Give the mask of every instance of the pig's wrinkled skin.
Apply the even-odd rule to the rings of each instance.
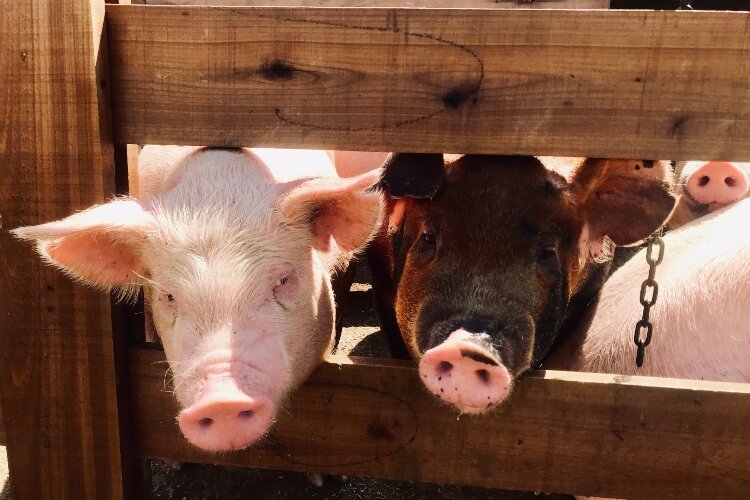
[[[209,451],[235,450],[252,444],[269,430],[280,402],[312,372],[330,346],[335,323],[331,278],[371,237],[378,225],[382,206],[381,196],[370,189],[379,179],[378,169],[346,180],[338,177],[328,153],[323,151],[223,149],[146,146],[139,159],[139,199],[123,198],[89,209],[59,221],[15,230],[17,237],[36,241],[40,255],[78,280],[105,289],[113,289],[130,298],[142,287],[173,374],[176,397],[183,408],[178,420],[182,432],[192,444]]]
[[[715,211],[750,195],[749,185],[750,171],[750,163],[710,161],[692,161],[678,163],[678,182],[680,198],[678,205],[668,224],[672,229],[677,228],[709,213]]]
[[[381,185],[388,196],[388,219],[368,251],[378,307],[385,332],[402,336],[409,353],[419,361],[420,377],[431,392],[463,413],[478,413],[506,399],[514,379],[543,359],[569,313],[593,298],[605,275],[598,261],[607,261],[611,252],[609,239],[620,246],[639,243],[660,227],[671,213],[675,203],[669,162],[581,159],[569,165],[570,181],[534,157],[400,154],[386,161]]]
[[[544,363],[544,368],[633,375],[641,375],[739,382],[750,382],[750,255],[750,199],[746,198],[664,235],[665,251],[663,262],[657,267],[656,277],[659,287],[657,302],[651,309],[650,318],[654,328],[653,339],[647,348],[643,368],[635,367],[634,326],[643,313],[639,298],[641,284],[649,273],[643,250],[612,275],[602,289],[597,303],[592,306],[576,332],[561,343]]]

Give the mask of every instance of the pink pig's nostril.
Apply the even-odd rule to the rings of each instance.
[[[701,176],[698,181],[698,185],[701,187],[706,186],[710,181],[710,177],[703,175],[705,176]]]
[[[731,177],[727,177],[724,181],[726,185],[730,187],[734,187],[736,185],[737,181],[735,178]]]

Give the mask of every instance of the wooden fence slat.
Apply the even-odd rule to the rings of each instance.
[[[0,234],[1,271],[0,292],[3,314],[0,324],[0,391],[14,499],[122,499],[129,486],[122,482],[128,471],[122,456],[109,298],[97,291],[82,287],[41,261],[29,244],[14,240],[6,229],[53,220],[101,201],[115,191],[109,108],[106,39],[103,35],[104,5],[102,0],[14,0],[0,8],[0,136],[0,198],[3,230]]]
[[[523,8],[540,9],[605,9],[609,7],[609,0],[539,0],[529,3],[516,0],[140,0],[132,3],[144,3],[148,5],[199,5],[210,6],[214,5],[229,6],[280,6],[293,7],[297,6],[318,7],[415,7],[438,8],[466,8],[511,9]]]
[[[344,149],[494,153],[657,158],[750,160],[750,12],[580,11],[456,9],[362,9],[169,7],[112,5],[107,8],[113,75],[115,134],[118,142],[272,146]]]
[[[165,382],[165,368],[161,351],[130,350],[131,404],[137,437],[135,453],[145,457],[168,457],[175,460],[454,484],[633,498],[735,498],[750,490],[750,426],[750,385],[562,372],[540,372],[520,380],[511,398],[497,412],[481,417],[457,416],[423,389],[415,370],[409,363],[386,360],[335,358],[324,364],[279,412],[276,426],[262,447],[253,450],[212,455],[193,448],[181,437],[176,423],[177,405]]]

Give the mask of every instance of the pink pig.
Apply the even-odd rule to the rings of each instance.
[[[750,232],[747,225],[750,220],[750,197],[670,231],[664,236],[665,250],[663,261],[656,270],[659,293],[650,315],[654,328],[652,341],[647,348],[643,368],[635,367],[634,326],[643,313],[639,297],[641,284],[649,273],[643,250],[614,273],[605,284],[596,303],[589,307],[587,316],[572,335],[564,339],[542,366],[547,369],[566,369],[630,375],[642,375],[738,382],[750,382],[750,322],[747,315],[750,307]]]
[[[307,378],[330,348],[334,326],[334,303],[330,278],[372,237],[381,217],[381,196],[368,189],[379,181],[379,169],[349,179],[338,178],[329,154],[323,151],[255,149],[219,149],[147,146],[139,157],[140,198],[122,198],[89,209],[56,222],[15,229],[16,236],[35,241],[42,257],[82,282],[117,291],[124,298],[134,297],[142,286],[174,377],[175,394],[183,409],[177,418],[183,435],[195,446],[210,451],[237,449],[251,445],[269,430],[280,402]]]

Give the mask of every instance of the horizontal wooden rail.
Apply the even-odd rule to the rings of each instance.
[[[180,461],[367,476],[418,481],[633,498],[732,498],[750,490],[750,425],[750,385],[560,372],[538,372],[520,381],[509,401],[492,414],[476,417],[458,416],[425,391],[410,363],[383,360],[336,358],[320,367],[280,411],[275,428],[262,446],[250,451],[213,455],[194,449],[180,436],[175,419],[178,410],[174,398],[165,388],[165,367],[161,351],[130,350],[131,399],[136,453],[144,457],[168,457]]]
[[[203,5],[210,6],[214,5],[231,6],[283,6],[287,7],[298,6],[321,7],[411,7],[446,8],[467,8],[508,9],[523,8],[546,9],[565,9],[569,8],[582,9],[605,9],[609,7],[610,0],[537,0],[525,3],[521,0],[138,0],[131,2],[150,5]]]
[[[750,12],[585,11],[561,10],[280,8],[108,5],[107,18],[116,141],[123,143],[164,143],[301,147],[343,149],[570,155],[683,159],[750,159]]]

